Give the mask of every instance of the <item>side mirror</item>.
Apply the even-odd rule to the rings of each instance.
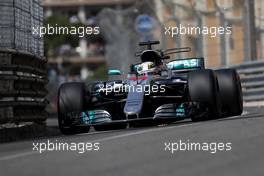
[[[110,76],[117,75],[121,75],[121,71],[116,69],[112,69],[108,70],[108,75]]]

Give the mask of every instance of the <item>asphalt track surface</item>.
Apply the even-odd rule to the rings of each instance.
[[[189,121],[179,122],[171,125],[165,126],[142,128],[133,128],[124,130],[104,132],[93,132],[85,134],[70,136],[60,136],[32,141],[32,140],[4,144],[0,144],[0,176],[7,176],[54,175],[58,176],[65,175],[106,176],[155,175],[159,176],[168,175],[224,176],[247,176],[251,175],[256,176],[264,176],[264,117],[263,113],[249,112],[242,116],[195,123]],[[47,142],[48,139],[52,141],[75,142],[77,143],[84,142],[100,143],[100,151],[88,151],[83,154],[79,154],[75,151],[55,151],[45,152],[41,154],[33,150],[33,142]],[[184,141],[203,142],[232,142],[232,149],[229,151],[219,151],[213,154],[208,151],[174,151],[173,155],[169,150],[165,150],[165,142],[177,142],[180,140]]]

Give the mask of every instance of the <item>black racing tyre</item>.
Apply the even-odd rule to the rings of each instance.
[[[95,125],[94,128],[96,131],[103,131],[116,130],[125,129],[127,128],[127,124],[125,123],[123,124],[108,125]]]
[[[194,121],[199,121],[212,119],[217,118],[221,115],[221,106],[219,90],[217,79],[215,74],[213,70],[207,69],[203,69],[205,70],[197,70],[193,71],[188,74],[188,88],[190,99],[192,102],[196,102],[197,103],[202,104],[207,107],[208,114],[203,116],[197,115],[192,115],[191,118]]]
[[[216,71],[220,92],[220,96],[222,107],[223,117],[225,117],[241,115],[243,111],[243,100],[241,84],[239,75],[238,74],[235,69],[222,69]]]
[[[66,83],[61,85],[59,89],[58,96],[58,106],[57,104],[58,110],[58,121],[59,127],[62,133],[65,134],[72,134],[89,132],[89,127],[76,127],[72,125],[72,122],[73,118],[77,118],[84,108],[86,91],[85,90],[85,84],[80,82],[72,82],[70,83]]]

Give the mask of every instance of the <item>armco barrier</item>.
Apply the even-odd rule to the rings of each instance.
[[[238,72],[240,76],[243,90],[243,98],[245,102],[256,102],[263,101],[264,103],[264,60],[260,61],[257,61],[245,63],[240,65],[232,66],[232,68],[235,68]]]

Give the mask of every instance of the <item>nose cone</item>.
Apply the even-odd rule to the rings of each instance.
[[[136,115],[138,116],[142,110],[144,98],[144,91],[138,91],[137,89],[137,85],[133,86],[129,89],[133,88],[132,89],[134,88],[134,90],[130,90],[127,97],[126,103],[124,109],[124,113],[127,115]]]

